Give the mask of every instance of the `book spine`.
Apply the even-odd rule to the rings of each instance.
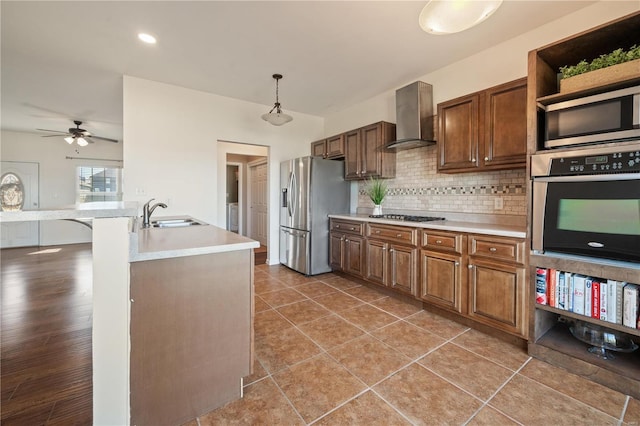
[[[536,304],[547,305],[547,268],[536,268]]]
[[[554,270],[555,294],[555,307],[560,308],[560,287],[559,283],[560,271],[558,270]]]
[[[558,292],[558,298],[557,300],[559,309],[567,310],[567,303],[566,295],[567,297],[565,275],[563,271],[559,271],[558,276],[557,284]]]
[[[605,280],[600,283],[600,314],[599,319],[603,321],[608,321],[608,284]]]
[[[623,295],[624,287],[626,284],[625,282],[617,281],[616,284],[616,324],[622,324],[623,314]]]
[[[548,304],[553,307],[557,307],[556,298],[556,271],[553,269],[549,269],[548,272]]]
[[[600,283],[594,280],[592,283],[592,305],[591,314],[592,318],[599,319],[600,317]]]
[[[574,310],[574,285],[573,274],[569,272],[565,272],[565,280],[567,288],[567,310],[571,312],[575,311]]]
[[[586,278],[585,281],[585,300],[584,315],[589,316],[590,318],[592,311],[592,279],[590,278]]]
[[[631,284],[627,284],[624,288],[624,296],[623,302],[624,306],[623,321],[623,325],[628,327],[637,328],[638,310],[638,286]]]
[[[573,309],[573,313],[585,315],[585,277],[579,276],[574,275],[573,279],[574,285]]]
[[[607,280],[607,321],[612,323],[616,323],[616,317],[617,313],[616,308],[616,295],[617,281],[613,280]]]

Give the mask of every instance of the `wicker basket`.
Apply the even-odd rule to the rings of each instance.
[[[560,80],[560,93],[569,93],[620,82],[636,78],[640,78],[640,59],[635,60],[615,65]]]

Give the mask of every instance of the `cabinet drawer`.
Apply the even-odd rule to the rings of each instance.
[[[515,239],[503,239],[496,237],[487,237],[471,236],[469,242],[469,254],[473,256],[478,256],[487,257],[496,260],[501,260],[523,264],[524,259],[524,241]]]
[[[359,235],[363,235],[364,223],[360,222],[340,220],[331,219],[331,231],[337,231],[345,233],[350,233]]]
[[[403,227],[388,225],[373,224],[369,223],[367,227],[367,237],[383,239],[406,244],[416,245],[417,241],[417,230],[413,228]]]
[[[461,253],[462,247],[462,235],[458,234],[438,232],[427,230],[422,230],[422,246],[426,248],[456,252],[457,253]]]

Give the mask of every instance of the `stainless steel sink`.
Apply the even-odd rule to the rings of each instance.
[[[157,228],[168,228],[185,227],[198,225],[202,225],[202,223],[190,218],[185,218],[183,219],[160,219],[151,221],[151,226]]]

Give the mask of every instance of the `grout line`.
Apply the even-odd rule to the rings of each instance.
[[[371,390],[371,388],[367,386],[364,390],[358,393],[352,397],[341,403],[339,405],[328,411],[323,414],[309,423],[306,424],[308,425],[312,425],[317,422],[326,417],[330,414],[336,411],[349,403],[362,395],[367,392]]]
[[[307,423],[303,417],[289,398],[277,382],[273,377],[269,376],[269,377],[274,385],[276,386],[295,413],[299,416],[300,420],[306,425]]]
[[[388,401],[380,394],[375,390],[372,387],[371,391],[395,411],[403,418],[407,420],[411,425],[415,425],[417,424],[413,421],[406,415],[394,405]]]

